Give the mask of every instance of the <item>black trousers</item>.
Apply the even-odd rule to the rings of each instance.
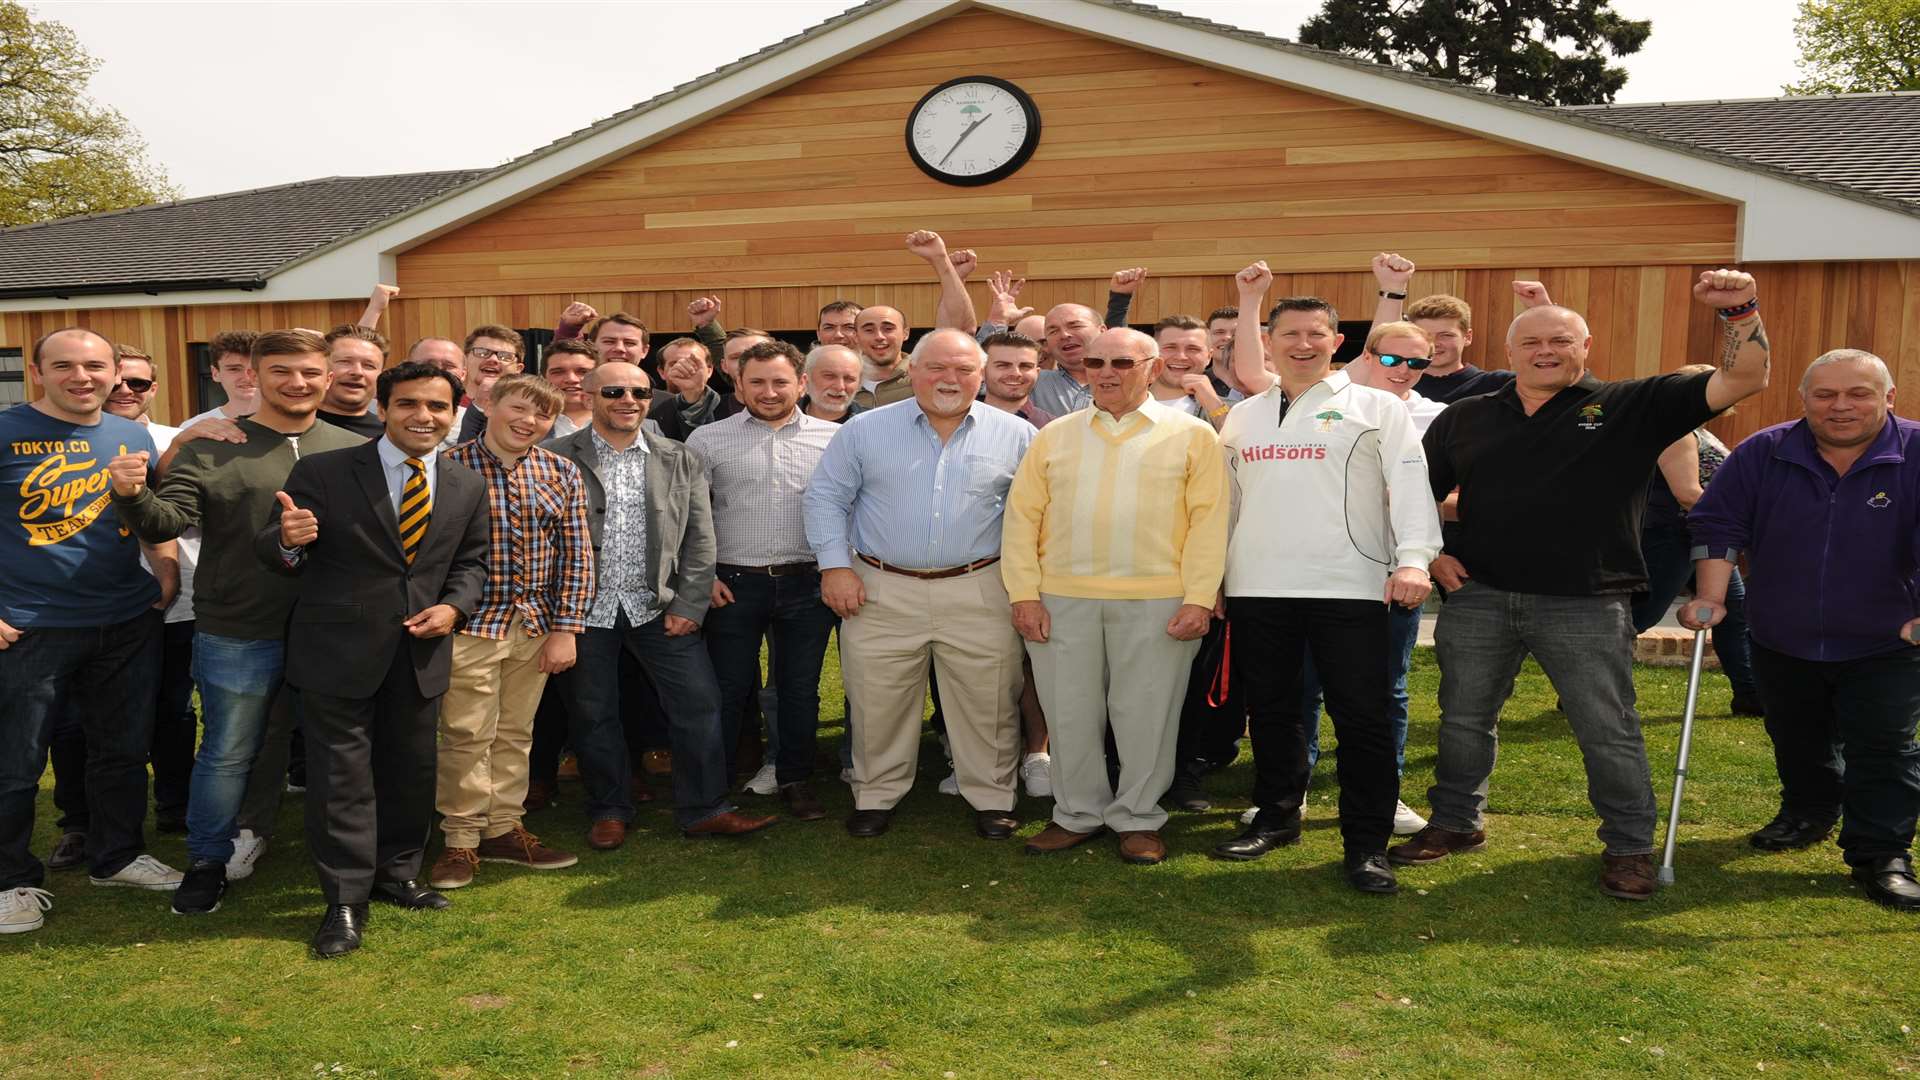
[[[193,705],[192,646],[195,624],[192,620],[163,624],[156,712],[149,758],[153,773],[153,795],[157,817],[184,820],[198,733],[198,714]],[[89,825],[85,771],[86,745],[84,726],[71,712],[57,720],[49,746],[54,782],[53,802],[61,815],[56,825],[63,832],[87,832]]]
[[[1309,725],[1318,723],[1303,707],[1303,667],[1309,652],[1319,675],[1336,734],[1341,828],[1347,852],[1383,853],[1389,839],[1398,796],[1396,749],[1389,713],[1388,613],[1385,603],[1375,600],[1227,597],[1227,614],[1234,627],[1236,663],[1245,697],[1255,765],[1254,803],[1263,810],[1288,815],[1299,811],[1311,777],[1308,759]]]
[[[303,689],[295,692],[297,710],[307,743],[306,835],[327,904],[357,904],[367,901],[374,882],[418,879],[435,804],[437,715],[440,699],[420,695],[407,639],[397,651],[383,683],[371,698],[343,698]]]
[[[1230,764],[1237,758],[1239,740],[1247,728],[1245,696],[1240,686],[1240,664],[1252,660],[1249,656],[1232,656],[1229,665],[1229,685],[1225,696],[1217,706],[1209,702],[1228,625],[1227,619],[1212,619],[1192,669],[1180,719],[1176,758],[1182,767],[1213,768]]]
[[[1782,809],[1811,820],[1829,822],[1844,817],[1838,841],[1847,862],[1854,865],[1909,851],[1920,812],[1920,744],[1915,743],[1916,718],[1920,716],[1920,649],[1907,646],[1897,652],[1848,661],[1809,661],[1770,650],[1755,641],[1752,645],[1754,675],[1766,712],[1765,725],[1774,747],[1777,770],[1782,782]]]

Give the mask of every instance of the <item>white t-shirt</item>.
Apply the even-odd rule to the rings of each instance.
[[[171,624],[192,621],[195,617],[193,607],[193,585],[195,569],[201,546],[201,534],[197,527],[186,530],[177,540],[178,558],[180,570],[180,588],[175,601],[165,610],[164,623]],[[156,446],[156,456],[166,452],[181,429],[148,422],[146,427]],[[151,573],[151,569],[143,552],[141,565]],[[189,423],[196,421],[209,414],[202,414]]]
[[[236,418],[224,412],[224,406],[213,408],[192,417],[182,424],[178,430],[190,427],[203,420],[211,418],[216,418],[230,421]]]
[[[1442,547],[1439,519],[1428,481],[1426,459],[1407,405],[1390,392],[1354,385],[1343,372],[1334,372],[1292,402],[1286,402],[1279,384],[1234,406],[1220,430],[1234,499],[1234,521],[1229,541],[1225,589],[1227,596],[1383,600],[1386,579],[1397,567],[1427,568]]]
[[[1446,408],[1448,403],[1422,397],[1416,392],[1408,394],[1403,400],[1417,433],[1424,436],[1434,418]]]

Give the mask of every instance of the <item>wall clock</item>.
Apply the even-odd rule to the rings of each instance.
[[[918,167],[934,179],[953,185],[975,186],[993,183],[1014,173],[1030,158],[1040,139],[1040,115],[1032,99],[1016,85],[994,77],[975,75],[948,80],[927,92],[910,112],[906,128],[907,152]]]

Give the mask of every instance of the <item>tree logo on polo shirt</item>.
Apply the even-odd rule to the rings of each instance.
[[[1881,490],[1869,499],[1867,505],[1872,508],[1877,509],[1885,509],[1891,505],[1891,499],[1887,492]]]
[[[1315,419],[1319,421],[1319,430],[1323,432],[1331,432],[1335,424],[1344,419],[1343,413],[1333,408],[1329,408],[1315,415]]]
[[[1584,430],[1593,431],[1600,429],[1603,424],[1603,408],[1596,403],[1580,407],[1577,425]]]

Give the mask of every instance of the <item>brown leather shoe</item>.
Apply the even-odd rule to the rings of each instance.
[[[555,798],[555,786],[548,782],[535,780],[529,782],[527,794],[523,802],[523,809],[529,813],[543,810],[553,805]]]
[[[708,818],[682,831],[686,837],[721,836],[740,836],[763,830],[779,820],[776,815],[750,816],[734,810]]]
[[[1104,826],[1085,833],[1069,830],[1055,823],[1050,823],[1041,832],[1026,842],[1025,849],[1028,854],[1047,854],[1070,849],[1093,840],[1105,832]]]
[[[1163,862],[1167,853],[1164,843],[1156,831],[1128,831],[1120,833],[1119,855],[1122,860],[1129,863],[1144,865],[1154,865]]]
[[[825,811],[816,794],[809,783],[803,781],[779,786],[779,793],[789,812],[796,820],[805,821],[821,820],[825,817]]]
[[[637,805],[648,804],[654,801],[656,797],[651,786],[651,778],[643,772],[630,777],[630,798]]]
[[[1603,872],[1599,881],[1600,890],[1619,899],[1642,901],[1650,899],[1655,890],[1655,875],[1652,856],[1648,854],[1626,855],[1602,854]]]
[[[478,860],[475,848],[447,847],[429,870],[428,883],[435,890],[447,890],[459,888],[471,884],[474,878]]]
[[[1485,846],[1485,831],[1481,830],[1465,833],[1451,831],[1430,824],[1411,837],[1407,842],[1387,850],[1387,857],[1390,862],[1399,865],[1415,865],[1433,862],[1453,854],[1481,851]]]
[[[667,750],[649,750],[642,753],[642,766],[646,775],[657,777],[663,777],[670,776],[672,771],[672,753]]]
[[[556,772],[557,780],[564,782],[577,782],[581,779],[578,760],[576,755],[570,753],[562,756],[558,764]]]
[[[587,835],[588,845],[597,850],[611,850],[619,848],[625,841],[628,830],[628,823],[615,819],[604,819],[593,823]]]
[[[482,839],[476,850],[478,860],[511,863],[537,870],[549,870],[565,868],[577,864],[578,858],[573,854],[549,848],[517,823],[512,832],[494,838]]]

